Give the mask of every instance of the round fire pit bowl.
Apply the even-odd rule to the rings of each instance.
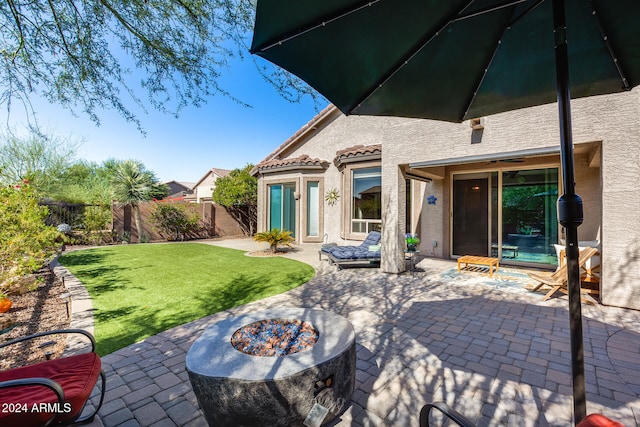
[[[222,320],[207,328],[191,347],[186,358],[186,367],[190,381],[206,420],[210,426],[301,426],[306,419],[313,425],[327,424],[347,408],[354,390],[356,366],[355,331],[348,320],[331,312],[315,309],[283,308],[252,313]],[[295,352],[272,351],[272,347],[296,347]],[[282,329],[287,337],[272,337],[275,331]],[[300,335],[300,340],[292,341],[290,335]],[[238,337],[243,337],[241,344]]]

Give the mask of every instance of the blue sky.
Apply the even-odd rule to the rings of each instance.
[[[300,103],[289,103],[268,83],[262,79],[250,58],[245,58],[243,62],[235,59],[220,81],[223,88],[239,99],[254,107],[249,109],[222,95],[210,98],[207,104],[199,108],[193,107],[183,108],[178,119],[149,109],[148,114],[140,113],[138,117],[147,133],[146,137],[139,132],[134,124],[128,122],[114,111],[100,112],[101,125],[98,127],[79,111],[77,118],[61,107],[33,98],[39,124],[47,133],[74,141],[83,140],[77,151],[77,158],[100,162],[109,158],[139,160],[162,181],[170,180],[196,182],[212,167],[227,169],[241,168],[247,164],[259,162],[308,121],[327,104],[316,106],[309,96]],[[19,133],[24,127],[24,118],[18,108],[14,108],[9,119],[9,126]],[[0,111],[0,120],[6,123],[6,105]]]

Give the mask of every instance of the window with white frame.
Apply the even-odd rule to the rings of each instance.
[[[307,222],[306,233],[307,237],[320,237],[320,204],[319,181],[307,181],[307,210],[306,208],[307,216],[306,220]]]
[[[371,231],[381,229],[381,214],[382,210],[381,195],[381,167],[369,167],[371,168],[353,169],[352,172],[351,223],[351,232],[356,233],[367,233]]]

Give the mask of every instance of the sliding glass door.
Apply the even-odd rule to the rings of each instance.
[[[512,170],[502,174],[502,257],[519,261],[552,264],[556,262],[555,249],[552,245],[558,242],[558,227],[556,205],[558,194],[558,168],[549,168],[547,169],[521,170]]]
[[[456,174],[453,178],[452,221],[452,256],[473,255],[498,257],[504,260],[527,263],[555,264],[556,260],[554,245],[558,240],[558,227],[556,209],[556,202],[558,195],[558,168],[544,168],[538,169],[504,170],[470,174]]]

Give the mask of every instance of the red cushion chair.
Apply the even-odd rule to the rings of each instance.
[[[612,420],[602,415],[598,414],[591,414],[584,418],[576,427],[624,427],[624,425],[618,422]]]
[[[46,332],[21,338],[0,344],[0,352],[3,347],[47,335],[77,333],[86,336],[91,342],[91,352],[41,362],[0,372],[0,404],[3,409],[0,413],[0,425],[27,427],[33,426],[66,425],[92,421],[103,402],[106,383],[99,356],[95,352],[95,339],[84,330],[73,329]],[[91,414],[81,417],[85,405],[98,381],[101,378],[100,402]]]
[[[443,402],[436,402],[425,405],[421,410],[419,419],[420,427],[430,427],[430,412],[435,409],[440,412],[456,424],[462,427],[475,427],[475,425],[467,418],[453,409]],[[599,414],[591,414],[584,418],[576,427],[624,427],[624,425]]]

